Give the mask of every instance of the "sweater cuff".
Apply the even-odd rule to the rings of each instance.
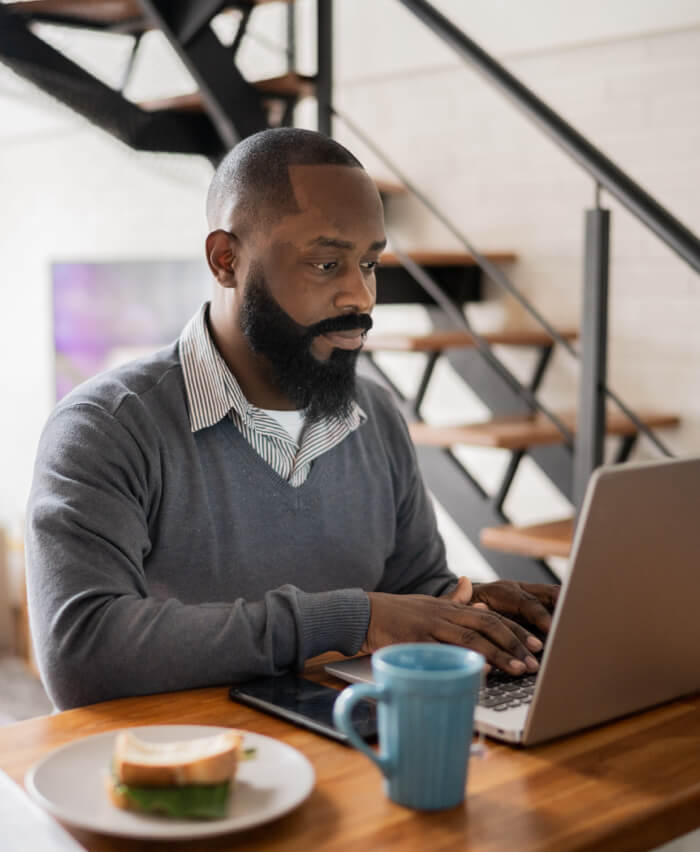
[[[366,637],[370,615],[370,603],[367,593],[360,589],[345,589],[319,593],[299,593],[297,601],[300,612],[302,629],[300,640],[300,664],[311,657],[332,650],[338,651],[349,657],[357,653]]]

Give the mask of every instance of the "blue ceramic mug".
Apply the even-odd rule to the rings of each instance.
[[[455,646],[440,644],[416,643],[387,646],[374,653],[371,661],[375,684],[357,684],[346,688],[335,702],[333,715],[336,727],[347,734],[353,745],[373,760],[385,776],[385,790],[392,800],[407,807],[424,810],[433,810],[453,807],[463,801],[473,729],[473,717],[481,683],[484,658],[476,652]],[[351,718],[353,706],[366,697],[378,701],[379,754],[370,749],[353,728]]]

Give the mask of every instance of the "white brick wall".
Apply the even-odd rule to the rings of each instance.
[[[583,211],[593,200],[593,182],[480,79],[462,66],[444,66],[351,81],[339,86],[338,101],[355,122],[370,131],[402,169],[483,248],[515,248],[521,259],[511,267],[513,280],[547,318],[558,323],[576,323],[581,298]],[[700,27],[530,53],[505,60],[506,66],[698,234],[700,228],[700,31]],[[680,413],[682,428],[666,435],[667,442],[681,455],[700,451],[700,277],[605,194],[603,203],[613,211],[610,319],[610,381],[626,402]],[[418,246],[457,247],[452,238],[414,201],[396,201],[393,208],[403,242]],[[574,369],[568,357],[559,357],[543,391],[547,401],[567,407],[575,402]],[[504,301],[502,314],[514,326],[527,321],[519,307]],[[347,131],[341,137],[372,161]]]

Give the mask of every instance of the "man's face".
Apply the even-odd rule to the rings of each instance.
[[[355,364],[366,332],[371,326],[370,314],[376,301],[375,267],[385,244],[382,206],[374,184],[362,169],[342,166],[292,167],[290,177],[300,212],[286,217],[273,225],[248,258],[240,319],[241,327],[252,349],[266,359],[269,379],[297,408],[305,408],[311,418],[347,411],[354,394]]]
[[[326,319],[307,327],[298,324],[288,315],[271,295],[261,267],[251,267],[246,283],[245,297],[240,317],[242,330],[253,350],[265,358],[270,382],[298,409],[305,409],[307,419],[314,420],[328,416],[347,415],[354,398],[356,361],[361,347],[353,345],[371,328],[372,321],[368,313],[359,314],[351,313]],[[321,361],[312,352],[313,343],[319,335],[328,335],[330,340],[335,333],[341,335],[341,341],[353,342],[352,348],[335,348],[327,359]]]

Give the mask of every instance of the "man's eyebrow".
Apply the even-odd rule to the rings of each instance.
[[[356,248],[354,243],[336,238],[323,236],[319,236],[307,243],[309,247],[313,246],[328,247],[349,250]],[[387,241],[384,239],[372,243],[369,248],[370,251],[379,251],[385,248]]]

